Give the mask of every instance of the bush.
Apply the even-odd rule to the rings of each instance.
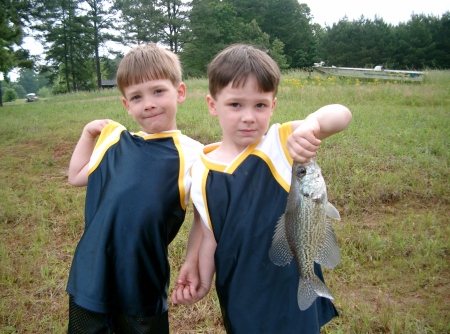
[[[39,97],[46,98],[50,96],[51,94],[51,92],[49,88],[47,87],[43,87],[38,90],[37,94]]]
[[[15,90],[11,88],[7,88],[4,93],[3,100],[6,102],[11,102],[15,101],[18,97],[18,96]]]
[[[55,84],[51,89],[51,93],[54,95],[62,94],[66,94],[68,92],[66,84],[62,83],[57,83],[59,84]]]

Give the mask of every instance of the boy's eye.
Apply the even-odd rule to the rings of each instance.
[[[155,92],[155,94],[159,94],[163,93],[163,89],[156,89]]]
[[[141,98],[141,96],[139,95],[135,95],[133,96],[132,96],[130,100],[136,100]]]
[[[265,104],[263,103],[259,103],[255,106],[258,108],[264,108],[265,106]]]
[[[230,106],[234,108],[236,108],[240,106],[239,103],[230,103]]]

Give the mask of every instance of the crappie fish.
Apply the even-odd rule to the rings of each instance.
[[[313,158],[306,164],[301,164],[294,161],[292,168],[292,179],[285,212],[280,218],[277,224],[269,253],[269,257],[274,264],[281,266],[288,265],[294,257],[298,267],[300,278],[297,295],[299,308],[306,311],[318,296],[334,299],[330,289],[314,274],[314,261],[327,268],[335,268],[340,261],[341,253],[329,218],[340,220],[339,212],[332,204],[328,202],[325,182],[320,168]]]

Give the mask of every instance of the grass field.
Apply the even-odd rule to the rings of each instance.
[[[340,103],[349,107],[353,114],[353,121],[349,129],[324,141],[317,157],[327,183],[329,200],[340,210],[342,221],[334,225],[343,256],[340,265],[333,270],[324,270],[325,280],[336,298],[335,304],[341,315],[322,328],[323,333],[450,333],[450,171],[450,71],[431,71],[423,84],[349,80],[310,76],[302,72],[291,72],[283,76],[273,123],[303,118],[325,104]],[[85,124],[96,118],[110,118],[122,123],[132,131],[139,130],[124,110],[117,90],[106,90],[101,92],[81,93],[42,99],[35,103],[20,101],[5,104],[0,112],[0,333],[65,333],[68,317],[68,299],[65,290],[70,264],[76,244],[82,235],[85,189],[69,186],[66,174],[71,154]],[[205,102],[207,83],[204,79],[186,81],[189,96],[178,112],[178,126],[184,133],[205,143],[220,141],[220,129],[215,119],[209,116]],[[206,298],[191,307],[169,305],[172,333],[223,333],[218,302],[214,290]],[[183,261],[191,217],[190,209],[186,223],[170,247],[173,282]]]

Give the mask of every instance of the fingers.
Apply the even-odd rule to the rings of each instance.
[[[297,138],[293,136],[288,138],[287,147],[288,151],[293,159],[294,160],[303,163],[307,163],[310,159],[315,157],[320,144],[320,140],[315,141],[313,143],[305,138],[299,137]]]
[[[181,284],[176,286],[172,294],[172,302],[175,304],[179,304],[188,305],[194,303],[199,299],[197,293],[195,286],[191,285],[185,285]]]
[[[316,119],[307,119],[288,137],[287,142],[287,148],[292,158],[296,161],[303,163],[309,162],[310,159],[315,157],[321,143],[321,140],[316,137],[320,132],[320,126]]]

